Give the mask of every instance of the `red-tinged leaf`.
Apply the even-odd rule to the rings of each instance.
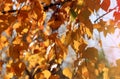
[[[16,0],[20,3],[22,3],[26,1],[27,0]]]
[[[101,6],[102,9],[106,11],[107,11],[110,5],[110,0],[103,0],[103,1],[100,6]]]
[[[2,22],[1,24],[0,22],[0,34],[8,28],[8,25],[6,23]]]
[[[58,34],[59,33],[54,33],[50,35],[47,37],[51,40],[55,41],[55,39]]]
[[[115,21],[116,21],[120,20],[120,12],[114,12]]]
[[[15,59],[19,58],[20,52],[18,49],[19,49],[19,46],[15,46],[17,45],[13,46],[13,45],[9,47],[9,56],[13,58],[14,59]]]
[[[117,2],[118,7],[119,5],[119,11],[120,9],[120,0],[116,0]]]
[[[12,3],[12,0],[5,0],[6,3]]]
[[[28,47],[27,43],[24,43],[23,41],[23,46],[20,46],[20,44],[12,45],[9,47],[9,51],[8,55],[14,59],[18,59],[20,55],[21,51],[27,49]]]
[[[0,72],[2,69],[3,61],[0,60]]]
[[[34,54],[40,53],[40,50],[38,49],[34,49]]]

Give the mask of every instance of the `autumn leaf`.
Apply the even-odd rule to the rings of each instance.
[[[49,79],[60,79],[59,75],[51,75]]]
[[[86,49],[83,53],[82,57],[90,60],[96,60],[97,57],[98,59],[98,50],[97,49],[93,47],[90,47]]]
[[[13,45],[15,46],[10,46],[9,49],[9,56],[13,58],[14,59],[15,59],[19,58],[20,52],[19,47],[21,46],[17,45]]]
[[[113,14],[115,18],[115,22],[116,21],[120,20],[120,12],[114,12],[114,14]]]
[[[50,5],[51,1],[52,0],[40,0],[43,2],[47,5]]]
[[[11,67],[12,67],[14,72],[17,76],[21,76],[23,71],[24,71],[26,66],[25,65],[23,62],[17,61],[19,62],[13,63],[12,63]]]
[[[101,6],[102,9],[106,11],[107,11],[110,5],[110,0],[103,0],[103,1],[100,6]]]
[[[83,74],[84,78],[88,79],[86,78],[89,78],[89,72],[87,68],[88,67],[83,66],[85,67],[82,67],[82,76]]]
[[[0,72],[2,69],[3,61],[0,61]]]
[[[77,52],[79,50],[80,42],[79,42],[75,40],[74,41],[74,47]]]
[[[98,60],[103,59],[103,57],[99,59],[98,54],[98,49],[97,49],[93,47],[89,47],[88,44],[87,40],[93,39],[92,37],[93,33],[93,30],[96,29],[104,34],[104,36],[107,36],[107,34],[111,34],[115,32],[116,28],[119,28],[120,13],[119,12],[120,8],[119,7],[120,1],[118,0],[117,1],[118,6],[117,7],[118,9],[115,8],[113,12],[114,19],[110,21],[104,21],[104,16],[108,14],[108,10],[111,3],[110,0],[97,0],[0,0],[0,72],[1,70],[0,75],[1,79],[14,79],[12,78],[20,79],[18,78],[25,79],[79,79],[83,79],[81,78],[90,79],[96,79],[96,76],[94,72],[97,67],[95,67],[99,64],[95,62]],[[107,12],[106,14],[105,14],[99,19],[99,17],[92,17],[98,19],[96,23],[97,24],[92,23],[91,15],[97,16],[98,10],[101,8]],[[76,59],[69,62],[69,57],[67,62],[66,60],[65,60],[68,55],[73,52],[75,53]],[[70,51],[70,53],[68,51],[68,47],[71,45],[74,51]],[[62,27],[60,26],[64,26],[64,32],[60,29],[58,29]],[[102,47],[100,39],[97,39],[100,45],[98,45]],[[119,69],[118,65],[115,69],[115,70],[119,70]],[[117,64],[119,65],[119,63],[117,60]],[[116,72],[111,72],[114,73]]]
[[[63,72],[63,76],[64,75],[70,79],[72,79],[72,73],[69,68],[64,68],[62,74]]]
[[[71,16],[70,14],[71,20],[72,21],[74,21],[76,19],[77,15],[77,13],[72,9],[70,9],[70,12]]]
[[[47,70],[45,70],[41,72],[43,73],[45,78],[48,79],[49,79],[50,75],[51,77],[51,72]]]

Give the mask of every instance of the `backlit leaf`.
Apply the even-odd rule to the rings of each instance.
[[[74,47],[77,52],[79,49],[80,43],[78,41],[74,40]]]
[[[43,73],[46,79],[49,79],[50,75],[51,77],[51,72],[47,70],[45,70],[41,73]]]
[[[64,75],[70,79],[72,79],[72,73],[69,68],[64,68],[62,74],[63,72],[63,76]]]

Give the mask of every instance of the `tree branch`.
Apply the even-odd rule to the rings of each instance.
[[[51,7],[58,5],[62,5],[67,2],[72,1],[70,0],[66,0],[62,2],[51,3],[50,5],[44,6],[44,10],[47,10]],[[13,13],[21,10],[9,10],[7,11],[2,11],[0,12],[4,14],[9,13]]]
[[[114,8],[109,10],[109,11],[97,18],[94,22],[95,23],[101,18],[103,17],[117,8],[119,6],[114,7]]]

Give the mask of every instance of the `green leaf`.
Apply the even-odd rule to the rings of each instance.
[[[70,9],[70,15],[71,21],[74,21],[76,18],[78,14],[72,9]]]

